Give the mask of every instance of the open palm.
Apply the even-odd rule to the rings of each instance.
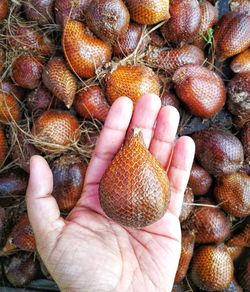
[[[29,184],[26,197],[29,217],[35,234],[38,251],[45,264],[62,291],[171,291],[180,256],[181,242],[181,235],[179,217],[185,188],[187,183],[194,154],[194,143],[189,137],[182,137],[175,144],[175,137],[179,119],[179,115],[176,109],[170,106],[161,108],[160,98],[149,93],[140,99],[134,112],[131,100],[125,97],[118,99],[112,106],[106,121],[87,171],[83,193],[77,205],[65,220],[61,217],[56,201],[51,195],[53,184],[52,174],[45,160],[37,155],[31,159],[31,169]],[[127,133],[134,127],[141,128],[145,142],[151,152],[167,170],[171,186],[171,201],[168,211],[161,220],[148,227],[139,229],[127,228],[113,222],[105,216],[99,204],[98,193],[100,179],[124,141]]]

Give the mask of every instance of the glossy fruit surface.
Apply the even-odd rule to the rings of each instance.
[[[0,91],[0,121],[7,122],[16,121],[20,120],[21,116],[21,112],[20,107],[16,99],[16,98],[11,95]]]
[[[179,218],[179,219],[181,223],[186,220],[189,216],[193,209],[194,194],[193,193],[192,189],[189,187],[187,187],[184,194],[184,198],[182,207],[181,214]]]
[[[69,108],[72,106],[77,89],[77,85],[75,77],[67,67],[63,59],[57,57],[53,57],[48,63],[43,73],[42,79],[44,84],[53,94],[55,96],[62,101],[63,101],[67,108]]]
[[[138,23],[143,24],[149,24],[147,25],[155,24],[161,21],[169,19],[170,15],[169,14],[169,0],[143,0],[139,1],[129,0],[125,0],[125,2],[128,8],[130,13],[131,19]]]
[[[235,172],[240,169],[243,163],[244,159],[244,154],[242,145],[240,141],[230,132],[222,129],[216,128],[211,127],[211,128],[197,132],[192,135],[196,146],[196,156],[201,165],[211,174],[216,176]]]
[[[19,169],[8,171],[0,174],[0,192],[1,196],[9,196],[24,195],[26,191],[28,184],[28,178],[26,174],[26,173]]]
[[[7,151],[8,151],[6,138],[5,135],[4,131],[2,126],[0,126],[0,167],[3,164],[7,156]]]
[[[193,114],[203,118],[208,118],[213,116],[220,111],[225,103],[226,99],[226,91],[222,79],[215,73],[206,68],[195,65],[185,65],[178,69],[174,74],[172,79],[175,85],[176,92],[179,98],[186,104],[189,109]]]
[[[94,36],[89,32],[84,24],[78,21],[71,20],[66,22],[63,33],[63,47],[65,56],[71,68],[79,77],[86,78],[90,78],[96,75],[96,70],[105,63],[110,61],[111,57],[111,49],[109,45]]]
[[[242,138],[241,139],[244,149],[245,158],[247,162],[250,162],[250,122],[248,122],[244,127],[242,131],[242,136],[241,136]]]
[[[6,19],[9,13],[9,5],[8,0],[0,0],[0,22],[1,22],[5,19]]]
[[[36,21],[40,24],[47,24],[51,22],[53,22],[53,14],[54,4],[54,0],[28,0],[23,3],[24,11],[27,19],[32,21]]]
[[[231,63],[230,68],[231,66],[232,71],[234,71],[236,73],[240,73],[250,71],[250,49],[248,49],[246,50],[235,57]]]
[[[247,174],[243,173],[231,173],[233,174],[226,175],[220,178],[217,186],[214,191],[215,196],[217,201],[224,210],[229,214],[236,217],[244,217],[250,215],[250,195],[249,197],[250,189],[250,178]]]
[[[243,290],[236,281],[234,278],[230,283],[229,287],[220,291],[221,292],[243,292]]]
[[[227,244],[230,248],[231,246],[244,247],[250,247],[250,221],[249,218],[243,227],[240,231],[233,235],[227,243]]]
[[[170,105],[176,108],[177,109],[179,109],[180,105],[180,102],[177,97],[170,89],[166,88],[160,97],[161,99],[162,106],[165,106]]]
[[[132,100],[135,105],[138,100],[143,94],[150,93],[154,93],[159,96],[160,90],[160,82],[158,76],[154,73],[152,69],[142,65],[137,65],[135,66],[120,66],[115,70],[108,75],[106,86],[106,92],[109,99],[112,103],[121,96],[127,96]]]
[[[2,91],[6,93],[8,93],[16,98],[20,100],[23,100],[24,96],[24,89],[16,85],[11,81],[7,79],[5,80],[0,81],[0,91]]]
[[[136,228],[150,225],[160,219],[165,214],[170,200],[170,192],[169,181],[163,168],[147,149],[144,143],[142,134],[139,129],[134,129],[126,142],[116,155],[111,164],[104,174],[101,180],[99,192],[101,206],[108,217],[117,222],[125,226]]]
[[[230,2],[230,7],[232,11],[235,11],[240,13],[244,13],[250,15],[250,2],[247,0],[232,0],[228,1]]]
[[[52,102],[53,97],[52,95],[45,86],[41,85],[33,91],[29,93],[27,97],[27,101],[26,105],[30,112],[34,113],[40,111],[38,112],[42,112],[48,110]]]

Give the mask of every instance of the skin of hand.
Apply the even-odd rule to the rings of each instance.
[[[126,97],[119,98],[112,106],[100,135],[86,174],[84,189],[81,198],[66,219],[62,218],[56,201],[51,194],[53,187],[53,180],[52,173],[46,161],[41,156],[32,156],[30,164],[30,177],[26,197],[29,218],[35,234],[37,249],[49,272],[62,291],[103,291],[117,291],[121,292],[132,291],[171,291],[178,265],[181,248],[181,232],[179,220],[183,199],[183,195],[187,184],[195,150],[194,141],[188,137],[182,137],[175,141],[176,133],[179,121],[179,112],[172,106],[161,107],[160,98],[152,94],[147,94],[140,99],[134,111],[131,100]],[[103,174],[122,145],[127,134],[134,126],[142,130],[145,142],[151,152],[167,170],[171,186],[171,201],[167,212],[161,220],[145,228],[137,229],[127,228],[120,225],[107,218],[100,206],[98,195],[99,183]]]

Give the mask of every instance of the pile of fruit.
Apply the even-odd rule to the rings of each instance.
[[[182,232],[182,253],[173,291],[201,290],[210,291],[250,291],[250,4],[249,0],[231,0],[228,4],[229,9],[223,16],[218,14],[220,4],[227,1],[167,0],[45,0],[0,0],[0,263],[0,278],[3,286],[25,287],[34,279],[51,278],[36,252],[34,236],[27,216],[24,196],[27,187],[30,157],[35,154],[43,155],[51,165],[54,181],[54,195],[64,217],[73,208],[80,196],[89,159],[112,103],[120,96],[129,96],[135,105],[143,94],[151,92],[161,96],[162,106],[171,105],[180,110],[181,119],[178,135],[191,135],[196,145],[196,157],[186,191],[181,217]]]

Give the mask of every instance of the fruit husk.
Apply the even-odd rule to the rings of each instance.
[[[28,0],[23,3],[24,12],[26,16],[27,19],[31,21],[35,21],[39,24],[42,25],[47,24],[53,22],[54,13],[53,8],[54,10],[54,0],[47,0],[43,1],[39,0]]]
[[[250,49],[247,49],[247,50],[236,56],[233,60],[230,65],[230,68],[236,73],[240,73],[250,71]]]
[[[184,194],[184,198],[182,207],[181,214],[179,218],[179,219],[181,223],[186,220],[192,211],[193,210],[193,206],[194,196],[192,189],[189,187],[187,187]]]

